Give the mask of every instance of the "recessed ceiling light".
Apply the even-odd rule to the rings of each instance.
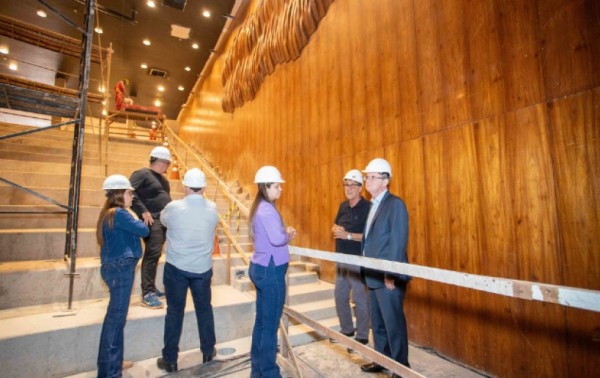
[[[193,49],[198,49],[199,47],[198,43],[193,43],[192,46]]]
[[[179,91],[184,91],[184,87],[181,85],[179,85],[178,88]]]
[[[103,34],[103,29],[101,27],[97,27],[93,30],[98,34]]]
[[[0,46],[0,53],[6,55],[10,54],[9,53],[9,49],[8,46]]]
[[[148,67],[149,66],[145,63],[143,63],[139,66],[143,69],[147,69]]]
[[[210,11],[206,10],[204,10],[202,14],[204,17],[209,18],[211,17],[211,15]]]
[[[11,62],[9,65],[9,69],[13,71],[17,71],[18,67],[18,66],[15,62]]]
[[[36,14],[40,17],[45,18],[47,17],[47,13],[42,9],[38,9],[36,12]]]
[[[188,66],[186,66],[185,69],[185,71],[189,71],[187,72],[191,71],[191,68]]]
[[[164,92],[165,88],[164,86],[160,85],[158,87],[158,91],[163,92]]]
[[[161,102],[160,100],[156,100],[155,99],[154,104],[156,107],[160,107],[161,106]]]
[[[156,3],[152,0],[148,0],[146,3],[148,7],[153,8],[157,7],[156,6]]]
[[[151,45],[151,43],[149,39],[144,39],[143,42],[144,45],[149,46]]]

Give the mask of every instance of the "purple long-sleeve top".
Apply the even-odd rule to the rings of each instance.
[[[266,201],[262,201],[259,205],[254,216],[252,225],[254,233],[254,252],[251,258],[253,263],[263,266],[268,266],[272,256],[276,267],[289,262],[289,248],[288,250],[289,236],[285,229],[281,218],[274,205]]]

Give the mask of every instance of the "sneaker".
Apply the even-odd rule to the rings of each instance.
[[[165,296],[165,293],[159,290],[160,289],[155,289],[154,292],[156,296],[160,298]]]
[[[164,370],[167,372],[175,372],[178,370],[177,363],[171,364],[168,363],[164,361],[165,360],[161,357],[160,356],[157,360],[157,367],[162,370]]]
[[[154,309],[160,309],[164,307],[164,305],[157,297],[154,292],[151,292],[143,296],[142,303],[142,305],[149,308]]]

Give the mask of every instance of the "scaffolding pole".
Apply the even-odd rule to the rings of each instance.
[[[76,270],[77,245],[78,229],[78,217],[81,183],[81,178],[87,102],[87,97],[89,84],[92,42],[94,22],[95,4],[95,0],[86,0],[85,4],[84,19],[84,27],[81,44],[82,49],[81,53],[79,77],[79,104],[75,116],[75,124],[73,140],[70,182],[69,191],[69,206],[72,210],[67,217],[66,237],[65,246],[65,257],[70,259],[69,278],[68,311],[72,308],[74,280],[77,275]]]

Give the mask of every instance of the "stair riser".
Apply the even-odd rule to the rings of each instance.
[[[5,151],[26,153],[43,154],[66,156],[70,158],[72,154],[72,145],[64,146],[53,145],[49,146],[47,143],[38,145],[13,143],[7,142],[0,142],[0,151]],[[111,151],[106,158],[117,161],[124,160],[146,163],[148,162],[148,152],[146,151],[134,153],[134,151],[125,151],[121,152],[113,151],[111,147]],[[91,159],[99,159],[103,157],[103,153],[96,147],[84,147],[84,158]]]
[[[15,151],[0,151],[0,159],[11,160],[35,161],[42,162],[50,162],[66,164],[71,164],[71,155],[44,154],[44,153],[19,152]],[[102,165],[107,164],[112,167],[117,167],[128,171],[132,171],[136,169],[141,165],[145,165],[146,163],[137,159],[133,159],[113,160],[112,155],[106,162],[97,157],[89,158],[91,157],[83,157],[83,165]],[[5,170],[8,167],[4,167]]]
[[[334,294],[334,291],[332,287],[331,289],[316,290],[308,293],[296,294],[293,293],[292,289],[289,295],[290,299],[289,304],[292,306],[309,302],[315,301],[319,301],[333,298]]]
[[[0,165],[5,170],[20,172],[34,172],[50,174],[70,175],[71,169],[70,163],[52,163],[33,161],[10,160],[4,159],[0,159]],[[83,165],[82,170],[82,177],[89,176],[103,177],[114,174],[121,174],[128,175],[140,167],[129,167],[126,169],[119,167],[108,167],[96,165]]]
[[[41,233],[27,232],[0,233],[0,262],[17,261],[48,260],[62,259],[64,254],[65,242],[65,230],[52,232],[45,232]],[[100,247],[97,245],[95,232],[80,230],[78,234],[78,247],[77,249],[79,257],[97,257],[100,253]]]
[[[2,376],[15,378],[44,377],[62,377],[86,371],[95,371],[101,329],[104,314],[97,313],[88,325],[74,327],[68,327],[70,316],[64,316],[65,328],[55,331],[0,340],[0,366],[2,366]],[[159,356],[163,344],[164,310],[147,310],[149,313],[147,317],[128,318],[124,334],[126,359],[137,361]],[[216,342],[221,343],[251,336],[254,319],[254,302],[246,302],[237,304],[213,307],[215,326]],[[181,351],[198,349],[199,343],[195,315],[193,309],[188,309],[185,314],[182,336],[179,346]],[[35,363],[22,363],[25,355],[35,356]],[[136,306],[134,297],[131,306]],[[53,319],[48,321],[58,322],[60,320]]]
[[[0,310],[28,306],[66,302],[69,285],[69,277],[64,275],[68,272],[68,262],[57,261],[54,265],[54,269],[18,271],[14,272],[0,272],[0,291],[3,299],[0,303]],[[75,279],[73,300],[86,300],[106,297],[108,292],[100,274],[100,258],[92,260],[87,260],[77,267],[76,272],[79,276]],[[222,285],[227,283],[225,260],[221,258],[214,258],[213,263],[213,272],[212,285]],[[141,264],[141,259],[136,270],[136,276],[133,291],[133,295],[141,296],[140,270]],[[162,278],[164,263],[164,256],[159,263],[156,282],[158,288],[163,289]],[[62,251],[59,258],[62,259]]]
[[[21,229],[35,229],[66,228],[67,213],[62,214],[4,214],[0,219],[0,230]],[[87,207],[80,207],[78,224],[79,228],[95,228],[100,208],[98,207],[91,208]],[[51,210],[62,211],[57,207]]]

